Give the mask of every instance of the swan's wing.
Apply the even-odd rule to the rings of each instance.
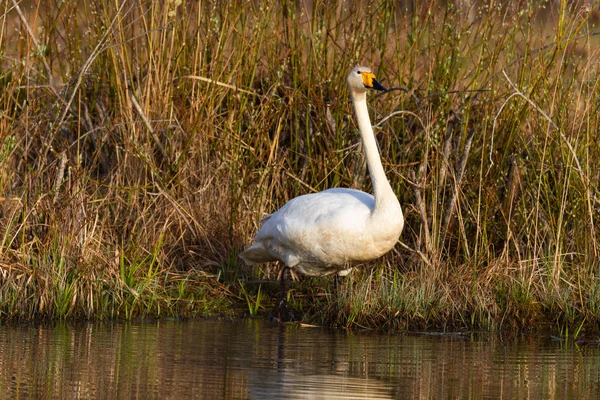
[[[304,263],[319,265],[346,265],[357,258],[356,254],[365,246],[370,247],[372,243],[365,226],[374,204],[373,196],[363,192],[351,189],[331,189],[322,192],[300,196],[293,199],[267,218],[256,236],[254,244],[245,253],[252,249],[256,258],[260,254],[262,259],[269,258],[283,261],[288,267]]]
[[[317,236],[322,235],[326,232],[343,232],[350,233],[362,228],[374,205],[373,196],[357,190],[349,189],[331,189],[321,192],[300,196],[293,199],[267,218],[256,237],[257,241],[265,237],[286,237],[290,240],[299,239],[304,236]]]

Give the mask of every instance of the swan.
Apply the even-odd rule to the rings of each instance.
[[[261,220],[262,225],[257,233],[251,246],[238,255],[249,266],[271,261],[280,261],[285,265],[281,277],[281,296],[278,302],[280,309],[285,303],[285,276],[288,269],[309,276],[323,276],[336,273],[341,276],[347,275],[353,266],[378,258],[392,249],[398,241],[403,229],[404,219],[400,204],[385,174],[367,108],[366,95],[368,90],[387,91],[376,79],[370,68],[356,65],[346,77],[365,153],[374,194],[348,188],[332,188],[320,192],[302,195],[290,200],[278,210]]]

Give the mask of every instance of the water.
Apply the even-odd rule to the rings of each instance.
[[[523,399],[527,398],[572,399],[598,398],[600,391],[600,346],[593,342],[578,345],[552,340],[548,337],[521,337],[507,341],[495,336],[480,336],[408,334],[398,335],[354,334],[293,326],[281,326],[262,321],[247,320],[234,322],[204,321],[161,321],[152,323],[63,325],[53,326],[0,326],[0,398],[38,398],[75,399],[79,398],[242,399],[434,399]]]

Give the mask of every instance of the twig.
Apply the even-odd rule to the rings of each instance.
[[[536,104],[521,92],[510,79],[504,70],[501,70],[504,76],[515,92],[509,96],[509,98],[505,101],[500,110],[495,117],[492,132],[490,151],[490,163],[491,161],[494,134],[496,123],[498,116],[508,101],[515,96],[519,96],[532,106],[536,111],[540,113],[557,132],[566,144],[574,159],[576,166],[576,168],[585,187],[587,200],[590,229],[592,237],[595,243],[594,213],[591,201],[591,196],[589,192],[590,183],[584,173],[574,148],[561,130],[547,114]],[[595,248],[595,255],[597,256],[597,251]]]
[[[126,3],[127,2],[122,2],[113,19],[96,46],[77,74],[77,79],[71,95],[59,117],[52,126],[52,129],[58,129],[63,122],[67,114],[81,84],[85,75],[98,55],[104,50],[103,47],[116,22],[119,18],[122,10]]]
[[[410,252],[414,253],[420,256],[427,266],[432,266],[430,261],[425,254],[418,250],[410,247],[404,243],[400,241],[398,241],[401,247],[402,247]],[[396,255],[400,256],[400,253],[394,248],[393,250]]]
[[[409,93],[415,102],[415,103],[422,112],[426,112],[425,111],[420,101],[415,94],[415,89],[409,90],[408,88],[400,87],[393,87],[388,89],[377,97],[384,95],[393,91],[402,91],[406,93]]]
[[[464,89],[460,90],[456,90],[439,92],[431,93],[426,96],[426,98],[435,97],[450,94],[476,93],[478,94],[481,93],[489,92],[492,90],[488,89]]]
[[[425,248],[428,254],[432,253],[431,252],[431,242],[430,238],[427,214],[425,203],[422,197],[422,181],[423,183],[426,168],[426,164],[424,160],[420,165],[418,170],[418,174],[416,177],[414,170],[410,169],[410,178],[416,183],[413,187],[413,192],[415,197],[415,201],[421,217],[423,229],[425,240]]]
[[[41,56],[42,54],[42,48],[39,43],[35,37],[31,28],[29,25],[27,20],[21,10],[16,0],[12,0],[13,6],[17,12],[31,39],[41,57],[40,57],[43,63],[48,75],[48,82],[51,82],[52,76],[51,68],[47,61],[45,57]],[[53,92],[55,90],[50,84],[50,88]]]
[[[60,186],[61,188],[64,178],[64,173],[65,169],[68,159],[65,151],[60,152],[60,161],[55,178],[54,187],[53,185],[54,194],[53,203],[55,206],[58,201],[59,197]]]
[[[164,159],[170,164],[169,158],[167,153],[164,147],[157,136],[155,131],[151,125],[145,113],[139,104],[132,89],[130,92],[131,101],[135,109],[142,119],[146,127],[150,133],[156,145]]]
[[[493,152],[495,132],[496,128],[497,120],[504,108],[508,103],[510,99],[514,97],[520,95],[517,93],[513,93],[505,100],[496,114],[493,121],[492,127],[490,147],[489,156],[489,165],[486,174],[486,176],[494,165],[493,158],[492,159]]]
[[[445,230],[448,230],[449,225],[452,214],[453,214],[459,190],[461,186],[462,181],[466,167],[467,160],[469,155],[475,130],[471,129],[468,134],[465,143],[463,151],[459,162],[455,180],[453,185],[451,197],[444,217],[443,224]]]
[[[415,117],[420,122],[422,127],[424,128],[425,126],[422,121],[420,117],[416,114],[410,111],[407,111],[402,110],[398,111],[395,111],[385,117],[381,120],[375,125],[372,127],[376,128],[380,127],[383,123],[392,117],[398,115],[407,114]]]
[[[183,77],[186,78],[193,79],[202,81],[214,84],[243,93],[244,93],[255,96],[261,96],[261,95],[253,91],[248,90],[240,88],[240,87],[232,85],[226,83],[203,77],[199,76],[190,75]]]

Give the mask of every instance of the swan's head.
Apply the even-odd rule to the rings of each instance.
[[[369,67],[357,65],[351,71],[347,77],[347,82],[349,87],[351,91],[359,93],[363,93],[370,89],[384,91],[388,90],[378,82],[375,78],[374,74]]]

